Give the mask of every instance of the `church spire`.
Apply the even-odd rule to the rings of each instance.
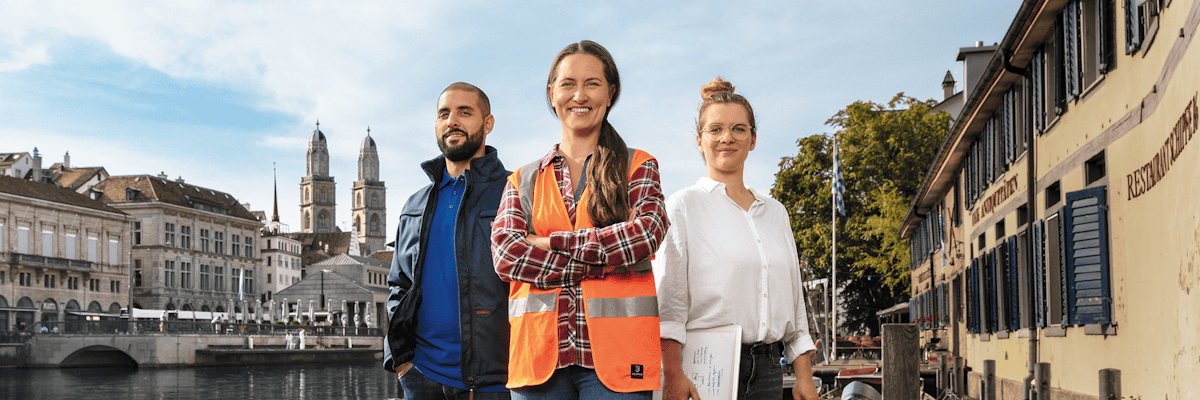
[[[277,181],[277,172],[275,167],[275,163],[273,163],[273,169],[274,191],[274,210],[272,220],[273,222],[278,223],[280,222],[279,215]]]

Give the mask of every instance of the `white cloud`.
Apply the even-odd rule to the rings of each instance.
[[[0,72],[19,71],[30,67],[34,65],[45,63],[48,59],[47,54],[47,49],[45,43],[32,43],[15,46],[11,46],[11,43],[7,43],[0,41],[1,47],[8,47],[8,54],[4,54],[0,53]]]

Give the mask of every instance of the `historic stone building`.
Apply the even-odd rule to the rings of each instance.
[[[385,248],[386,238],[386,186],[379,178],[380,169],[377,146],[368,129],[367,136],[362,140],[358,161],[358,180],[354,182],[351,194],[353,229],[357,236],[357,246],[362,254],[351,254],[364,256]],[[301,234],[321,234],[342,232],[337,225],[336,212],[336,187],[334,177],[329,174],[329,157],[327,140],[318,123],[316,130],[311,134],[307,153],[307,175],[301,179]]]
[[[336,231],[336,194],[334,178],[329,174],[329,156],[327,142],[324,134],[319,128],[319,121],[310,138],[306,159],[307,173],[301,180],[301,233],[324,233]]]
[[[963,48],[958,59],[965,61],[965,102],[925,179],[899,232],[911,241],[912,313],[929,348],[941,347],[953,357],[955,391],[970,398],[1019,399],[1034,389],[1038,398],[1188,398],[1200,392],[1199,364],[1200,274],[1200,149],[1190,143],[1200,123],[1200,47],[1194,41],[1200,21],[1200,0],[1039,0],[1023,2],[1003,39],[994,45]]]
[[[361,145],[358,163],[358,170],[359,180],[354,183],[352,195],[354,228],[358,234],[359,248],[362,256],[369,255],[376,251],[384,250],[386,241],[386,212],[385,208],[386,196],[385,183],[379,180],[379,161],[376,145],[368,130],[368,136],[364,138]]]
[[[182,179],[170,180],[164,175],[111,176],[93,188],[99,200],[134,217],[132,256],[134,306],[139,308],[208,311],[226,311],[231,301],[241,299],[251,301],[257,297],[262,283],[258,241],[263,224],[232,196],[226,193],[185,183]]]
[[[0,175],[0,331],[28,329],[36,322],[43,322],[47,329],[55,329],[58,321],[70,321],[88,318],[117,318],[128,303],[130,230],[133,218],[118,209],[56,185]],[[62,325],[68,332],[71,325]]]

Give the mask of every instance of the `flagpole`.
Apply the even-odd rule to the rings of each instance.
[[[831,345],[833,360],[837,359],[837,295],[836,255],[837,197],[837,183],[839,171],[838,160],[838,152],[836,138],[836,133],[834,139],[834,161],[833,166],[834,172],[831,177],[831,221],[832,243],[831,267],[832,274],[830,286],[831,305],[830,303]]]
[[[831,346],[833,359],[837,359],[836,351],[837,349],[837,320],[836,315],[837,311],[836,284],[837,279],[836,268],[836,220],[836,193],[831,190],[831,196],[834,197],[831,202],[831,210],[832,222],[831,226],[832,236],[832,255],[831,259],[832,271],[832,275],[830,289],[831,302],[830,307],[831,311],[830,315],[831,331]]]

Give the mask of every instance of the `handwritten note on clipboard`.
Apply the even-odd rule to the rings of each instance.
[[[734,400],[737,396],[742,331],[739,325],[698,330],[688,330],[686,344],[681,348],[682,365],[685,376],[691,379],[702,399],[707,400]],[[655,392],[654,399],[661,399],[661,392]]]

